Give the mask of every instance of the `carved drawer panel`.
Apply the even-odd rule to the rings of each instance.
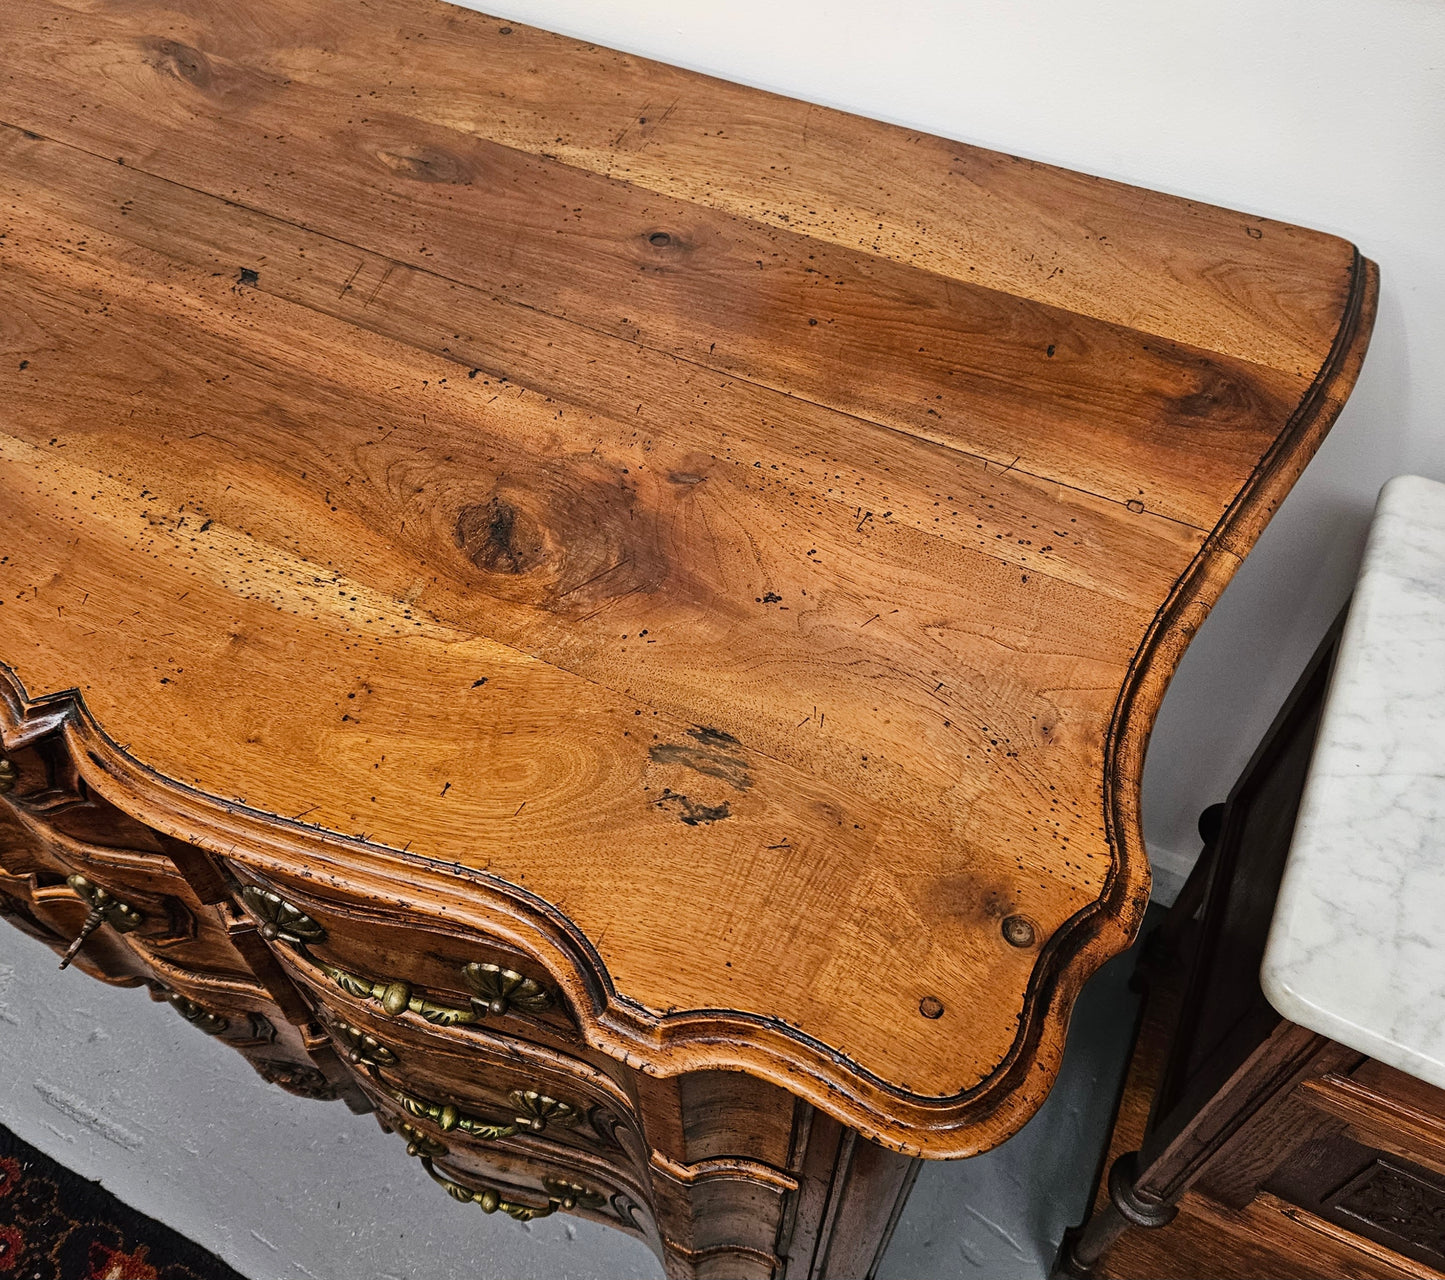
[[[73,882],[77,876],[134,911],[134,927],[125,931],[126,939],[146,957],[157,954],[189,969],[239,977],[249,970],[233,945],[226,927],[213,908],[203,905],[164,855],[85,845],[66,839],[47,840],[43,832],[37,832],[50,862],[59,868],[57,873],[40,873],[40,882]]]
[[[310,1049],[330,1053],[329,1042],[318,1033],[310,1043],[305,1032],[291,1023],[262,986],[253,980],[194,970],[175,962],[174,949],[169,956],[134,945],[145,924],[123,933],[107,922],[92,930],[71,962],[85,974],[118,986],[145,986],[154,1000],[165,1002],[200,1032],[217,1038],[236,1048],[265,1079],[311,1098],[335,1098],[336,1090],[316,1064]],[[93,907],[70,882],[53,869],[47,848],[5,807],[0,805],[0,914],[63,955],[85,926]],[[127,895],[148,908],[157,897],[126,890]],[[26,874],[14,874],[5,867],[26,869]]]
[[[725,1248],[740,1248],[767,1255],[774,1250],[789,1196],[797,1190],[796,1181],[785,1175],[766,1177],[727,1162],[690,1167],[654,1165],[653,1186],[659,1205],[671,1199],[678,1210],[668,1216],[674,1225],[673,1247],[694,1255]]]
[[[353,1110],[365,1112],[371,1108],[339,1059],[330,1035],[315,1021],[305,1017],[306,1008],[288,984],[286,991],[297,1012],[291,1017],[256,977],[242,978],[190,970],[158,955],[150,955],[148,986],[153,999],[166,1002],[192,1027],[237,1049],[265,1080],[299,1096],[322,1100],[343,1099]]]
[[[1445,1264],[1445,1186],[1437,1174],[1380,1153],[1361,1171],[1329,1196],[1322,1207],[1324,1216],[1437,1268]]]
[[[15,875],[0,867],[0,914],[63,956],[87,923],[91,908],[55,872]],[[95,929],[72,960],[76,968],[90,976],[115,985],[135,986],[146,980],[150,970],[139,954],[111,929]]]
[[[14,876],[24,877],[39,872],[47,872],[63,876],[67,871],[35,832],[32,825],[24,821],[13,802],[8,797],[0,802],[0,868]]]
[[[1323,1134],[1297,1147],[1264,1183],[1264,1191],[1432,1269],[1431,1275],[1445,1270],[1445,1175],[1392,1151],[1358,1142],[1347,1133]]]
[[[406,917],[404,910],[390,903],[384,910],[342,896],[330,887],[264,878],[246,867],[228,864],[243,886],[242,903],[283,955],[300,947],[334,982],[389,1013],[406,1009],[436,1024],[483,1027],[578,1054],[621,1081],[628,1074],[615,1059],[587,1048],[556,984],[537,960],[482,934],[457,935]],[[302,933],[287,928],[298,912],[310,922]]]
[[[470,1028],[433,1027],[408,1011],[392,1019],[355,1004],[344,1010],[318,979],[305,977],[305,960],[297,959],[296,974],[324,1004],[320,1016],[379,1107],[402,1116],[419,1148],[431,1141],[448,1145],[454,1167],[468,1168],[484,1179],[511,1176],[534,1160],[571,1170],[574,1182],[609,1171],[633,1187],[649,1186],[659,1208],[665,1203],[676,1235],[666,1241],[670,1250],[696,1258],[718,1249],[745,1249],[758,1258],[771,1257],[790,1194],[798,1190],[795,1177],[757,1161],[725,1156],[682,1166],[648,1149],[625,1096],[604,1076],[579,1061],[565,1059],[545,1047]]]
[[[85,933],[85,947],[69,958],[83,973],[117,985],[133,986],[149,977],[148,966],[124,940],[124,931],[144,926],[168,935],[176,923],[158,899],[153,901],[149,920],[135,911],[122,899],[113,900],[114,913],[99,913],[92,919],[93,904],[83,894],[96,892],[98,885],[88,877],[77,877],[75,884],[69,883],[74,872],[55,857],[50,847],[8,804],[0,803],[0,913],[64,957],[76,938]]]
[[[155,832],[96,793],[82,777],[76,763],[58,732],[49,733],[15,749],[7,749],[0,765],[0,792],[13,807],[25,813],[34,824],[79,842],[137,851],[163,853],[162,841]]]
[[[469,1131],[490,1141],[581,1150],[636,1168],[646,1164],[646,1147],[630,1096],[610,1077],[581,1060],[560,1054],[556,1050],[474,1026],[435,1026],[409,1009],[390,1016],[375,1004],[333,986],[320,967],[302,955],[282,957],[297,984],[308,995],[340,1052],[393,1102],[415,1118],[445,1130]]]
[[[290,1056],[306,1058],[305,1035],[285,1015],[258,982],[191,971],[154,956],[149,962],[153,978],[150,984],[154,999],[168,1001],[178,1014],[200,1031],[237,1046],[258,1047],[273,1045]]]
[[[0,866],[13,875],[34,877],[37,887],[57,887],[75,875],[105,891],[114,901],[135,908],[134,926],[125,933],[147,953],[163,953],[174,962],[195,969],[239,976],[247,974],[247,965],[232,944],[226,928],[213,909],[205,906],[164,850],[160,837],[104,801],[67,800],[65,792],[49,791],[24,794],[13,789],[0,805],[5,821]],[[85,839],[66,827],[85,831]]]
[[[525,1150],[513,1143],[484,1141],[459,1130],[442,1130],[430,1120],[421,1119],[398,1106],[373,1079],[363,1078],[363,1086],[376,1105],[376,1115],[383,1128],[405,1140],[407,1153],[418,1159],[423,1170],[451,1197],[463,1204],[474,1204],[487,1213],[502,1212],[525,1222],[560,1211],[591,1218],[655,1241],[659,1238],[647,1201],[646,1183],[630,1167],[589,1153],[536,1147]]]

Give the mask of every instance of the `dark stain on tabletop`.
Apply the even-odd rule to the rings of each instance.
[[[705,825],[729,818],[731,814],[729,803],[725,802],[718,805],[706,805],[695,801],[683,794],[674,792],[670,789],[664,789],[662,796],[655,802],[658,808],[673,809],[683,823],[690,826]]]
[[[740,744],[737,739],[723,731],[706,727],[697,727],[688,732],[694,743],[658,743],[650,747],[649,756],[654,763],[662,765],[678,765],[723,781],[736,790],[745,792],[752,784],[747,759],[739,752]]]

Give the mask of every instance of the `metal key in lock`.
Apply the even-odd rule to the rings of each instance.
[[[60,962],[60,970],[67,968],[92,933],[103,924],[107,924],[118,933],[132,932],[143,923],[144,917],[141,912],[78,873],[67,876],[67,884],[90,908],[79,932],[71,943]]]

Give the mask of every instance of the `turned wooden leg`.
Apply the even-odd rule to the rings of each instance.
[[[1177,1205],[1149,1197],[1138,1190],[1138,1152],[1121,1155],[1111,1167],[1108,1177],[1109,1203],[1080,1226],[1069,1230],[1063,1239],[1057,1273],[1073,1277],[1089,1277],[1093,1266],[1130,1226],[1151,1229],[1167,1225],[1178,1213]]]

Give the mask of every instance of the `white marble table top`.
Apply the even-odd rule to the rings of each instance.
[[[1392,480],[1382,490],[1338,653],[1261,971],[1263,991],[1282,1016],[1435,1085],[1445,1088],[1445,484],[1407,475]]]

